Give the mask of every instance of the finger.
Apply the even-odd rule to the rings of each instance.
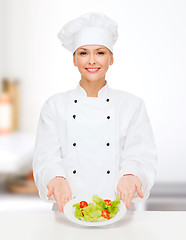
[[[120,193],[119,192],[120,196],[120,200],[124,202],[125,200],[125,194],[123,193],[124,194]]]
[[[70,195],[69,200],[73,199],[72,198],[72,195]]]
[[[68,196],[70,197],[67,197],[67,202],[71,200],[72,198],[72,196]]]
[[[121,199],[121,194],[118,190],[117,195],[118,196],[120,197],[120,201]]]
[[[53,188],[50,188],[48,191],[47,197],[50,197],[53,193]]]
[[[63,204],[61,200],[62,199],[58,199],[56,200],[58,207],[59,211],[62,212],[63,212]]]
[[[58,206],[59,211],[62,212],[63,210],[62,202],[61,198],[59,194],[54,194],[55,199]]]
[[[141,199],[142,198],[144,197],[143,194],[142,189],[141,191],[141,186],[137,185],[136,187],[137,191],[137,193]]]
[[[129,193],[126,204],[126,208],[129,209],[131,205],[131,203],[135,193],[135,190],[133,190],[133,191]]]
[[[71,200],[72,198],[71,190],[68,198],[68,200]]]
[[[122,194],[121,199],[124,203],[126,207],[127,202],[128,194],[129,193],[124,193],[126,194]]]
[[[70,199],[66,198],[62,200],[62,212],[64,212],[64,208],[66,204],[69,200]]]

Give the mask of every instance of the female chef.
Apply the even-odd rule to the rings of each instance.
[[[63,211],[63,207],[72,197],[81,196],[90,197],[96,194],[103,198],[115,198],[117,194],[125,204],[127,209],[132,207],[131,203],[147,199],[155,179],[157,162],[155,143],[151,127],[146,111],[145,105],[142,99],[132,94],[123,91],[110,88],[105,77],[108,70],[109,66],[113,64],[113,46],[118,38],[117,29],[117,23],[102,13],[97,13],[91,12],[67,23],[61,30],[58,35],[64,47],[73,53],[73,63],[78,69],[81,75],[81,79],[75,89],[56,94],[47,99],[43,105],[41,111],[38,125],[34,156],[33,167],[34,176],[40,197],[44,200],[55,203],[54,205],[58,207],[59,211]]]

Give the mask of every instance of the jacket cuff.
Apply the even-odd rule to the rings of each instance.
[[[47,187],[47,186],[51,179],[55,178],[56,176],[60,176],[66,178],[66,175],[64,169],[62,168],[56,167],[58,168],[50,168],[49,170],[45,170],[43,178],[43,185]]]

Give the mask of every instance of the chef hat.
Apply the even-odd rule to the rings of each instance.
[[[71,21],[64,25],[58,34],[58,36],[61,41],[63,46],[67,49],[72,52],[75,52],[78,47],[85,45],[102,45],[106,47],[112,52],[113,52],[113,46],[115,43],[118,37],[117,29],[118,27],[117,23],[111,19],[107,16],[100,12],[90,12],[75,19]]]

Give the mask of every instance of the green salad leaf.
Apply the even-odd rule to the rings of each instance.
[[[95,195],[92,197],[93,203],[89,203],[88,206],[81,208],[79,203],[74,204],[73,207],[75,207],[75,211],[74,213],[76,218],[87,222],[98,222],[107,221],[108,219],[102,216],[102,211],[106,209],[108,210],[110,219],[111,218],[113,218],[119,210],[118,206],[120,203],[120,198],[118,195],[114,201],[110,201],[110,205],[107,205],[103,199],[96,195]]]

